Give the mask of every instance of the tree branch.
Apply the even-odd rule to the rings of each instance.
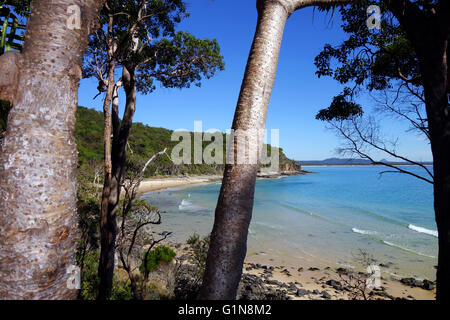
[[[337,129],[343,137],[347,139],[350,143],[352,147],[347,149],[341,149],[341,152],[349,151],[358,155],[359,157],[370,160],[374,165],[382,165],[394,169],[399,172],[413,176],[419,179],[429,183],[434,184],[434,178],[431,172],[422,164],[398,155],[387,149],[376,145],[364,137],[358,128],[355,128],[361,141],[370,145],[371,146],[392,156],[403,160],[407,162],[421,167],[430,175],[431,179],[426,178],[412,172],[391,164],[374,160],[369,154],[361,150],[361,148],[358,144],[357,141],[340,126],[334,123],[330,124]],[[355,126],[354,122],[351,123]]]

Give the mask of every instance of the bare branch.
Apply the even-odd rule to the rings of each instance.
[[[342,122],[340,124],[334,123],[330,124],[350,143],[350,147],[341,149],[341,153],[349,152],[355,154],[364,159],[370,160],[375,165],[382,165],[394,169],[395,171],[410,175],[426,182],[433,184],[434,182],[434,177],[428,168],[422,164],[399,155],[383,146],[377,144],[372,141],[362,133],[354,119],[351,122],[356,133],[356,138],[353,137],[352,132],[349,132],[349,129],[342,126]],[[419,166],[425,170],[430,175],[431,179],[426,178],[415,173],[404,169],[400,167],[389,163],[377,161],[367,152],[363,150],[365,145],[368,145],[378,150],[386,153],[394,157],[415,165]],[[371,131],[372,136],[373,138],[375,133]]]

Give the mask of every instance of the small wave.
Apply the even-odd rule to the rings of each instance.
[[[268,228],[278,230],[282,230],[283,228],[282,226],[274,224],[261,222],[262,221],[255,221],[254,224],[257,225]]]
[[[430,258],[435,258],[437,257],[433,256],[428,255],[418,252],[415,251],[404,247],[393,243],[388,241],[383,240],[382,242],[387,245],[402,250],[412,253],[422,256]]]
[[[292,205],[280,202],[281,206],[286,207],[284,208],[290,209],[297,212],[311,216],[317,218],[325,220],[327,220],[327,219],[321,216],[310,212],[299,208]]]
[[[427,234],[436,237],[438,237],[438,231],[427,229],[422,227],[414,226],[416,225],[409,224],[408,228],[412,230],[417,232]]]
[[[359,229],[355,228],[352,228],[352,230],[353,232],[365,235],[373,235],[378,233],[376,231],[364,230]]]
[[[356,211],[359,213],[370,216],[378,220],[379,220],[393,224],[397,225],[406,226],[404,227],[408,226],[408,224],[377,213],[370,211],[366,209],[360,208],[359,207],[347,206],[348,208]]]
[[[183,199],[179,206],[178,205],[179,210],[184,210],[190,207],[192,207],[192,203],[185,199]]]

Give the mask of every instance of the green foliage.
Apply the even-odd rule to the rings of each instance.
[[[149,251],[147,255],[144,257],[140,267],[140,271],[143,275],[146,271],[151,272],[157,269],[161,263],[165,263],[167,264],[171,262],[176,255],[176,254],[170,247],[166,246],[159,246]]]
[[[200,87],[202,78],[208,79],[214,75],[216,71],[223,70],[224,66],[223,58],[220,54],[220,49],[217,40],[199,39],[187,32],[176,32],[176,27],[179,22],[188,15],[184,1],[180,0],[147,0],[143,2],[135,0],[110,0],[100,15],[100,21],[106,30],[109,15],[114,15],[112,35],[98,32],[91,37],[89,49],[85,57],[83,77],[95,77],[99,78],[97,65],[105,65],[110,58],[114,59],[120,64],[136,75],[136,88],[140,93],[147,94],[156,89],[156,81],[166,88],[189,88],[192,83]],[[117,45],[117,50],[112,58],[107,56],[107,44],[110,39],[109,37],[114,37],[114,41]],[[102,70],[102,77],[106,77],[106,70]]]
[[[129,281],[120,280],[115,276],[113,280],[113,285],[111,295],[108,300],[133,300],[135,299]]]
[[[75,134],[79,155],[79,169],[92,175],[93,163],[102,161],[103,155],[103,126],[104,122],[102,113],[94,110],[79,106],[77,110],[77,118]],[[167,129],[151,127],[138,122],[132,125],[129,142],[132,153],[128,148],[128,165],[140,166],[156,153],[161,151],[167,148],[167,152],[170,156],[173,147],[177,145],[180,141],[171,141],[171,136],[173,131]],[[167,156],[163,155],[156,158],[148,167],[145,174],[145,177],[160,175],[209,174],[223,174],[224,164],[189,164],[175,165]],[[280,164],[282,165],[288,162],[295,164],[295,161],[288,159],[280,147]],[[203,148],[212,142],[203,141]],[[191,163],[193,163],[194,154],[191,150]],[[224,161],[225,159],[225,143],[223,149]],[[270,144],[268,153],[270,156],[271,149]],[[191,131],[191,141],[193,141],[193,134]],[[223,141],[225,142],[225,133],[223,134]],[[191,146],[193,151],[193,142]]]
[[[80,163],[85,163],[89,159],[101,160],[104,156],[103,145],[103,129],[104,119],[102,113],[82,107],[77,107],[75,138],[78,149]]]
[[[351,101],[347,101],[345,94],[341,94],[335,97],[334,97],[332,102],[330,106],[326,109],[321,109],[316,116],[316,119],[324,121],[340,120],[344,120],[348,119],[352,117],[362,116],[363,112],[361,106]]]
[[[137,81],[137,89],[143,93],[148,93],[154,89],[154,80],[158,80],[164,88],[189,88],[192,82],[197,86],[201,86],[202,76],[208,79],[212,77],[218,70],[224,70],[224,65],[223,58],[220,54],[220,47],[216,39],[211,40],[207,39],[199,39],[187,32],[183,32],[179,31],[170,38],[163,38],[152,47],[146,50],[157,53],[156,58],[151,60],[147,63],[143,64],[140,76]]]
[[[98,277],[98,271],[99,251],[93,251],[91,252],[87,252],[84,259],[84,263],[83,267],[81,271],[81,287],[79,293],[79,299],[84,300],[95,300],[97,296],[98,292],[98,288],[100,281]]]
[[[24,39],[24,33],[26,27],[24,23],[21,23],[21,18],[29,16],[30,4],[31,1],[27,0],[23,1],[15,0],[0,0],[0,54],[13,49],[21,51],[22,43]]]
[[[84,264],[81,273],[81,286],[78,297],[81,300],[96,300],[98,293],[98,288],[100,281],[98,275],[98,271],[99,251],[95,250],[86,253]],[[134,299],[129,281],[120,279],[115,273],[113,281],[113,286],[111,295],[109,299],[112,300],[130,300]]]
[[[413,79],[409,83],[417,88],[421,85],[418,59],[411,43],[408,39],[405,32],[391,12],[389,11],[388,2],[380,0],[376,1],[363,0],[349,5],[340,7],[339,11],[342,17],[342,29],[349,36],[341,43],[334,46],[326,44],[321,52],[315,57],[316,73],[318,77],[327,76],[331,77],[342,84],[348,85],[341,94],[334,98],[328,110],[322,109],[316,118],[322,120],[338,119],[342,120],[352,115],[361,115],[360,106],[352,102],[359,90],[364,88],[370,91],[390,89],[396,86],[405,78]],[[368,5],[378,5],[383,13],[381,23],[381,30],[370,30],[366,25]]]
[[[186,242],[191,248],[193,255],[189,258],[196,268],[196,272],[195,276],[199,279],[203,276],[206,266],[206,262],[207,256],[209,249],[210,239],[210,235],[201,238],[198,234],[194,233]]]
[[[29,16],[31,12],[31,0],[0,0],[0,6],[4,6],[2,5],[8,6],[13,8],[15,13],[23,20],[20,22],[25,22],[24,20],[29,17]]]

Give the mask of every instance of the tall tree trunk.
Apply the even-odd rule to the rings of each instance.
[[[248,229],[252,214],[255,183],[258,165],[240,164],[227,164],[215,213],[215,219],[211,237],[205,272],[199,299],[234,299],[242,272],[242,268],[246,252]],[[254,132],[265,129],[266,114],[275,77],[282,37],[286,20],[294,11],[309,6],[322,4],[344,4],[359,1],[353,0],[257,0],[258,22],[239,97],[232,126],[233,130],[250,130]],[[249,142],[249,149],[258,150],[262,147],[262,141],[253,136]]]
[[[98,12],[104,2],[99,0],[33,0],[32,13],[27,26],[27,32],[22,53],[15,63],[16,75],[9,91],[13,106],[9,114],[7,131],[3,141],[0,158],[0,299],[76,299],[77,291],[69,283],[73,274],[68,273],[68,268],[75,263],[76,238],[78,234],[76,208],[76,182],[77,152],[74,135],[78,85],[81,75],[82,58],[88,44],[88,35],[94,29]],[[67,27],[69,18],[68,9],[70,5],[77,5],[81,10],[81,28],[72,30]],[[0,70],[7,68],[1,57]],[[1,86],[1,98],[7,90]]]
[[[434,205],[435,215],[438,232],[438,244],[439,249],[438,258],[436,299],[442,301],[450,301],[450,295],[450,114],[449,99],[450,89],[449,84],[448,53],[450,32],[450,2],[440,0],[438,10],[424,14],[416,5],[408,1],[404,2],[389,0],[385,0],[389,7],[395,15],[406,32],[416,51],[419,62],[425,98],[425,102],[431,146],[433,157],[434,183]]]
[[[104,189],[107,188],[109,193],[107,198],[102,199],[102,221],[101,244],[101,258],[99,268],[100,280],[99,299],[107,299],[110,295],[112,289],[114,265],[115,249],[117,233],[117,215],[119,208],[119,204],[122,179],[125,171],[126,163],[126,148],[132,124],[136,103],[136,90],[134,69],[130,68],[131,72],[123,65],[122,83],[126,94],[126,100],[124,116],[121,122],[119,116],[118,103],[112,103],[112,126],[113,136],[111,156],[111,170],[110,179],[106,181]],[[103,200],[106,200],[106,212],[103,212]]]
[[[113,110],[113,131],[116,133],[113,138],[112,155],[112,176],[111,191],[108,210],[111,216],[115,219],[119,208],[120,193],[122,180],[126,167],[126,149],[131,129],[136,106],[136,89],[134,68],[127,68],[123,66],[122,81],[126,98],[124,114],[122,121],[119,120],[118,115],[118,110]]]
[[[108,204],[111,191],[112,170],[111,155],[111,104],[113,97],[115,86],[115,65],[113,35],[113,17],[110,13],[108,24],[108,56],[109,60],[108,65],[108,84],[103,106],[104,120],[104,183],[102,193],[100,220],[100,240],[101,246],[98,273],[100,281],[98,291],[98,299],[103,300],[107,299],[111,293],[113,281],[114,259],[114,249],[110,250],[115,244],[115,238],[111,236],[116,232],[110,230],[116,228],[115,224],[110,223],[111,219],[108,216]]]
[[[242,267],[246,252],[246,245],[249,225],[252,213],[256,175],[258,168],[258,164],[239,164],[226,164],[224,176],[215,213],[215,218],[206,265],[206,269],[200,294],[200,299],[235,299],[238,285],[242,274]],[[284,27],[290,12],[278,1],[258,1],[258,22],[239,97],[233,122],[232,129],[248,130],[265,129],[266,116],[271,92],[274,82]],[[251,139],[250,143],[258,143],[258,139]]]
[[[421,71],[423,78],[428,124],[430,132],[430,138],[433,157],[434,181],[434,207],[438,234],[439,252],[438,257],[437,280],[437,300],[444,301],[450,301],[450,110],[448,96],[449,92],[447,83],[448,79],[448,69],[446,56],[446,52],[448,45],[448,40],[444,42],[437,40],[434,45],[430,43],[423,51],[419,53],[419,59],[421,63]],[[432,33],[426,36],[430,39],[434,38]],[[428,43],[424,38],[423,43]]]

